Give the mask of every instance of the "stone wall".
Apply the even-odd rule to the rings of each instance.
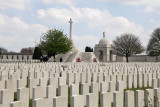
[[[32,55],[0,55],[0,61],[31,61],[32,59]],[[129,57],[129,62],[156,62],[156,57],[154,56],[140,55],[137,55]],[[114,61],[121,62],[125,62],[126,60],[126,58],[125,57],[112,55],[111,58],[112,56],[112,61],[113,61],[116,62]],[[158,57],[158,63],[160,61],[160,57]],[[57,61],[59,61],[59,59],[58,55],[55,57],[58,57]],[[53,58],[49,59],[52,61],[53,61]]]
[[[156,62],[156,57],[154,56],[140,55],[136,55],[134,56],[130,56],[129,58],[129,62]],[[116,59],[116,61],[121,62],[125,62],[126,60],[126,58],[121,56],[117,56]],[[160,57],[159,56],[157,61],[159,62],[160,61]]]
[[[0,60],[3,61],[28,61],[32,60],[32,55],[0,55]]]

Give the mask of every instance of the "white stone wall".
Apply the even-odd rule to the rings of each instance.
[[[130,56],[129,58],[129,62],[156,62],[156,57],[154,56],[140,55],[136,55],[134,56]],[[121,56],[117,56],[116,59],[116,61],[121,62],[125,62],[126,60],[126,58]],[[160,61],[160,57],[158,57],[158,63]]]
[[[32,55],[0,55],[0,61],[31,61],[32,59]]]

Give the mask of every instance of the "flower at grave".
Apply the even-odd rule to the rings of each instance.
[[[93,62],[97,62],[96,58],[93,58]]]
[[[78,57],[77,62],[81,62],[81,59],[79,58]]]

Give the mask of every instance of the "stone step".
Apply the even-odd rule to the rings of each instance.
[[[81,51],[80,56],[82,62],[93,62],[93,57],[94,57],[93,53],[89,52],[82,52]]]

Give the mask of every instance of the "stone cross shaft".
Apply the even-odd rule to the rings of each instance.
[[[73,22],[71,18],[70,17],[70,22],[69,20],[70,26],[70,35],[69,39],[72,40],[72,24]]]
[[[105,32],[103,32],[103,38],[105,38]]]

